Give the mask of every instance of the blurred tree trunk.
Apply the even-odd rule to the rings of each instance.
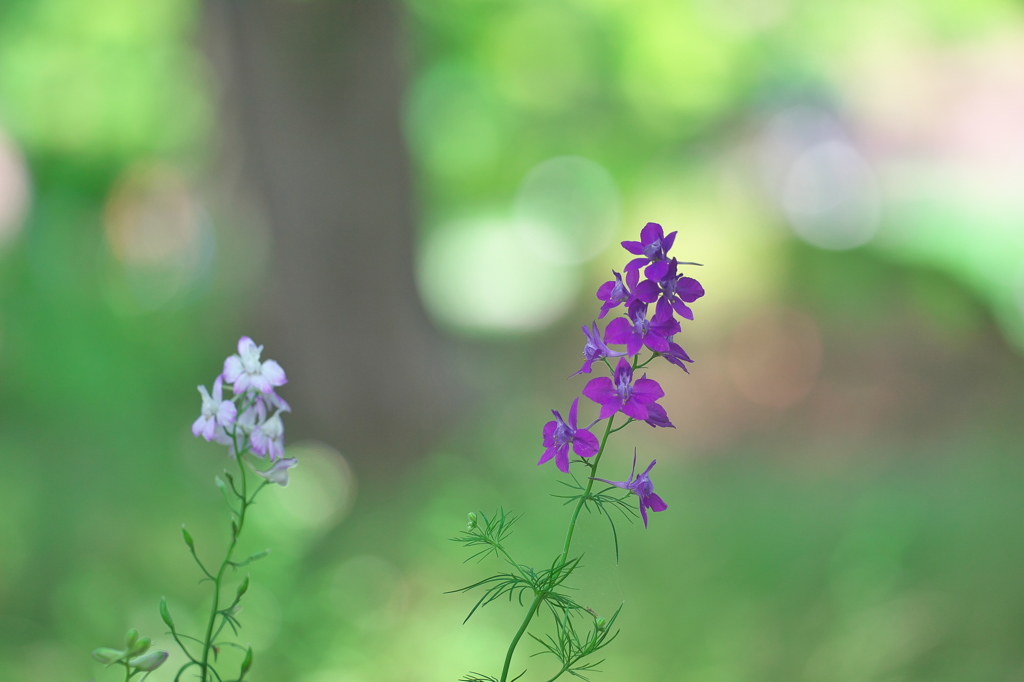
[[[290,382],[285,393],[295,412],[288,419],[289,439],[316,438],[332,444],[362,469],[390,470],[422,453],[454,413],[450,356],[422,310],[412,274],[415,218],[410,162],[400,128],[400,110],[405,80],[405,40],[400,6],[389,0],[208,0],[205,6],[206,41],[219,80],[223,157],[240,167],[248,193],[257,196],[272,229],[272,275],[260,300],[257,338],[286,369]]]

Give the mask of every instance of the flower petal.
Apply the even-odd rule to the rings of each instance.
[[[645,280],[634,288],[633,293],[635,298],[646,303],[651,303],[655,302],[662,291],[655,281]]]
[[[668,261],[663,260],[653,262],[643,271],[648,280],[659,281],[665,278],[670,266]]]
[[[666,503],[656,493],[651,493],[644,498],[644,504],[654,512],[664,511],[668,508]]]
[[[573,442],[573,451],[578,455],[582,457],[590,457],[596,455],[599,449],[599,441],[596,435],[585,429],[580,429],[575,435]]]
[[[202,434],[207,422],[209,418],[201,415],[194,422],[192,426],[192,432],[195,437],[198,437]]]
[[[202,433],[203,438],[208,441],[211,441],[215,434],[217,425],[215,418],[210,417],[206,418],[206,422],[203,426]]]
[[[276,361],[272,360],[267,360],[261,364],[261,375],[267,379],[271,386],[280,386],[287,383],[287,378],[284,371]]]
[[[649,414],[647,408],[631,396],[631,397],[624,402],[621,407],[621,411],[628,416],[638,421],[647,421]]]
[[[673,231],[667,235],[662,239],[662,246],[663,250],[666,254],[670,250],[674,243],[677,233],[677,231]]]
[[[239,339],[237,346],[238,354],[241,356],[248,354],[254,351],[257,347],[254,341],[249,336],[244,336]]]
[[[235,394],[244,393],[251,385],[250,375],[241,370],[233,382],[233,390]]]
[[[658,382],[651,379],[647,379],[645,376],[635,382],[632,392],[632,397],[642,403],[647,403],[656,401],[665,395],[664,391]]]
[[[680,299],[673,302],[672,306],[676,313],[688,320],[694,320],[694,315],[691,309]]]
[[[555,453],[555,462],[558,469],[564,473],[569,473],[569,468],[568,443],[567,443],[557,449]]]
[[[643,252],[643,245],[641,242],[633,241],[621,241],[621,246],[630,253],[637,255],[641,255]],[[642,259],[645,261],[647,259]]]
[[[577,396],[574,400],[570,408],[568,418],[568,425],[574,432],[577,428],[578,420],[578,405],[579,399]]]
[[[543,428],[543,445],[548,448],[554,444],[554,434],[557,427],[557,421],[548,421]]]
[[[628,319],[619,317],[613,320],[608,324],[605,333],[605,342],[615,344],[628,344],[633,335],[633,325]]]
[[[224,369],[223,376],[225,381],[230,384],[236,382],[245,370],[242,366],[242,358],[237,355],[230,355],[224,362]]]
[[[705,295],[705,291],[701,284],[695,279],[688,277],[681,277],[678,281],[676,287],[677,294],[685,301],[690,303]]]
[[[611,402],[615,402],[617,397],[612,380],[608,377],[596,377],[588,382],[582,391],[584,396],[601,405],[605,405]]]
[[[222,401],[217,412],[216,421],[222,426],[228,426],[234,423],[237,417],[237,408],[233,402],[229,401]]]

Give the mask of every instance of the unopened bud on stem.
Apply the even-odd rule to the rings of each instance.
[[[162,665],[168,657],[168,651],[156,650],[145,655],[130,659],[127,664],[133,668],[146,672],[153,671]]]
[[[252,665],[253,659],[253,651],[251,645],[247,650],[245,656],[241,665],[240,672],[239,680],[241,680],[250,669]]]
[[[92,650],[91,654],[93,658],[100,662],[108,665],[116,661],[124,656],[126,652],[125,651],[104,647],[102,647]]]
[[[174,629],[174,624],[172,619],[169,613],[169,610],[167,605],[166,598],[162,598],[160,603],[159,610],[162,619],[167,626],[173,631]]]

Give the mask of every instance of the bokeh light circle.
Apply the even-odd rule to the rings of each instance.
[[[540,257],[522,238],[523,230],[514,220],[485,219],[458,222],[440,227],[426,235],[420,258],[418,273],[420,290],[430,311],[443,322],[468,331],[487,332],[529,331],[542,328],[559,318],[575,300],[580,284],[579,270],[571,266],[560,266]]]
[[[791,166],[782,189],[781,203],[790,225],[798,236],[809,243],[824,249],[843,250],[858,247],[870,241],[878,229],[880,202],[878,186],[872,171],[860,153],[849,144],[840,140],[829,140],[815,145],[803,152]]]
[[[545,160],[527,173],[520,185],[515,201],[516,224],[525,242],[539,257],[561,264],[581,263],[595,256],[607,247],[620,221],[620,206],[619,193],[613,178],[605,168],[586,158],[575,156],[565,156]]]

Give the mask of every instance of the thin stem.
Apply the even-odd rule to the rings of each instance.
[[[512,641],[507,652],[501,677],[499,682],[506,682],[509,669],[514,651],[545,596],[544,592],[538,591],[533,602],[520,627]],[[589,497],[595,482],[591,477],[588,484],[575,509],[571,518],[563,550],[559,559],[554,565],[560,569],[564,564],[568,555],[577,520],[581,510]],[[608,421],[605,432],[602,437],[599,450],[594,460],[591,472],[592,476],[596,475],[599,463],[612,430],[614,419],[614,414]]]
[[[214,636],[214,629],[219,610],[219,598],[222,579],[231,559],[232,555],[244,526],[246,511],[251,502],[247,497],[247,477],[242,461],[243,453],[238,452],[236,459],[238,463],[242,490],[239,496],[241,504],[237,525],[233,524],[231,541],[223,561],[214,580],[214,596],[203,645],[203,651],[201,663],[201,682],[209,682],[209,656]]]
[[[595,457],[591,473],[592,475],[588,480],[588,484],[575,509],[571,518],[563,550],[559,560],[556,565],[562,565],[566,561],[569,551],[577,520],[581,510],[589,497],[595,482],[593,476],[596,475],[598,466],[603,455],[608,438],[613,431],[612,427],[615,419],[615,414],[609,418],[605,432],[601,440],[599,452]]]
[[[500,682],[506,682],[508,672],[515,649],[526,630],[533,617],[536,613],[543,599],[543,593],[538,592],[535,597],[528,612],[525,617],[519,629],[513,639],[507,652],[502,671]]]

